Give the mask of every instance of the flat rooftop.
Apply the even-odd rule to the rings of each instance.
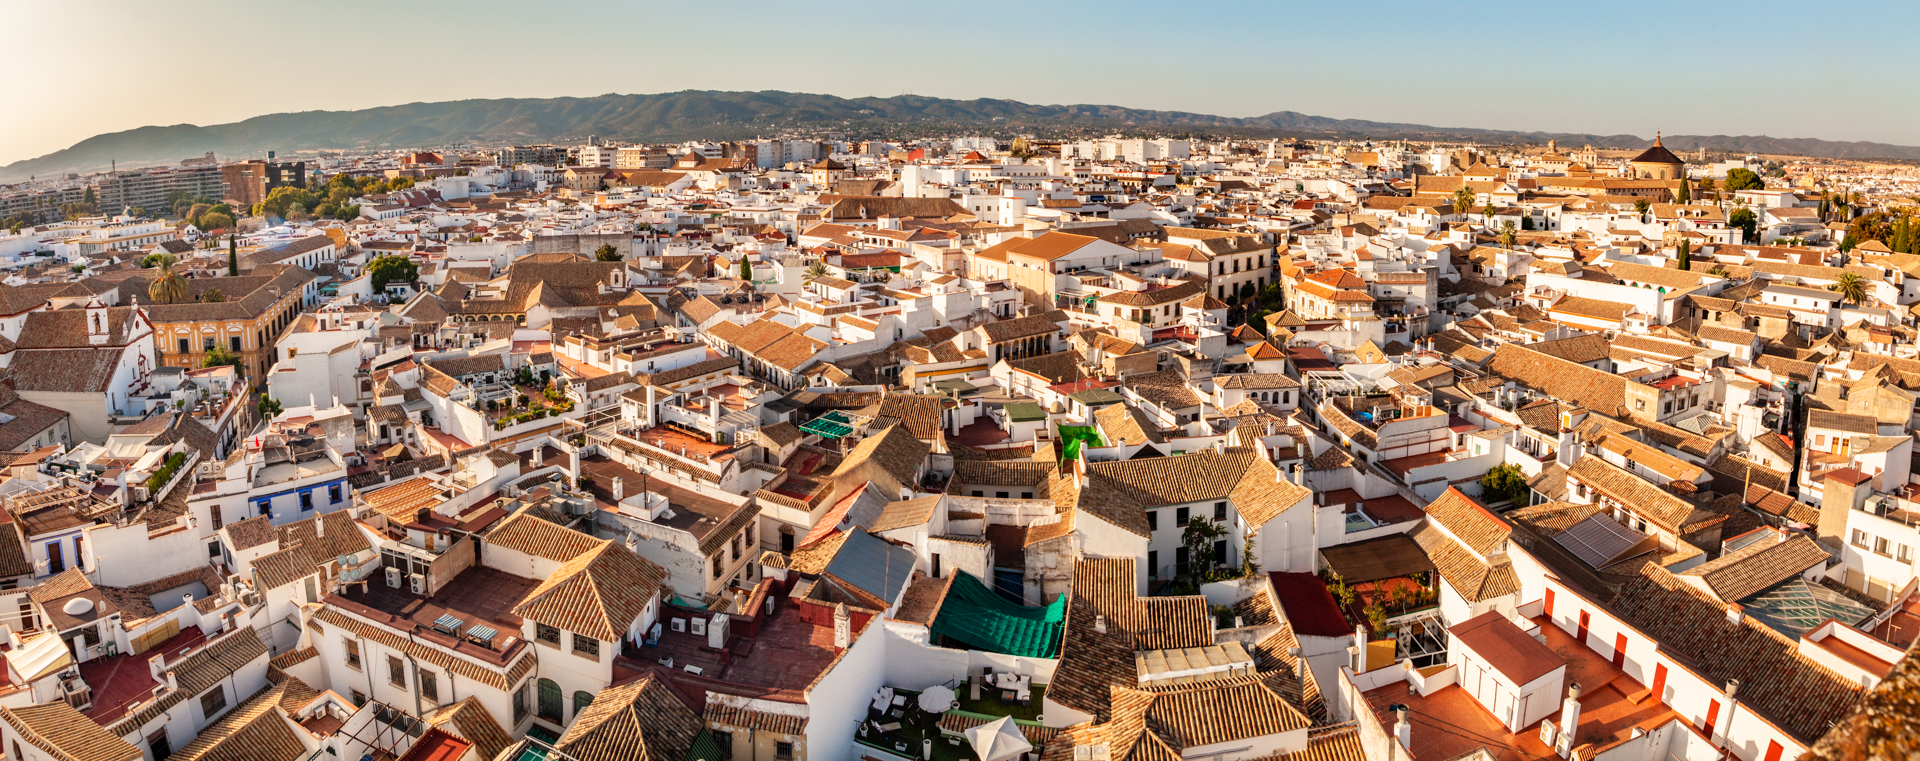
[[[1421,761],[1445,761],[1483,746],[1500,761],[1528,761],[1555,756],[1552,750],[1540,742],[1538,723],[1523,728],[1519,734],[1508,733],[1498,720],[1463,688],[1451,685],[1423,698],[1401,681],[1363,693],[1365,698],[1389,733],[1393,731],[1396,716],[1387,708],[1395,703],[1408,705],[1413,757]],[[1645,686],[1630,678],[1599,653],[1578,642],[1543,617],[1535,618],[1546,638],[1545,646],[1566,663],[1565,683],[1582,685],[1580,719],[1575,742],[1601,750],[1631,738],[1634,728],[1650,730],[1681,716],[1649,694]],[[1562,714],[1558,709],[1544,720],[1558,722]]]
[[[434,594],[426,597],[412,594],[404,587],[397,589],[386,586],[383,572],[373,575],[362,592],[359,585],[349,585],[344,594],[329,595],[327,602],[374,621],[405,631],[410,628],[415,638],[489,662],[505,664],[525,641],[520,641],[503,653],[499,648],[510,637],[517,637],[524,620],[512,612],[540,582],[482,566],[475,566],[461,572]],[[483,624],[497,631],[490,648],[465,639],[464,631],[476,624]],[[463,638],[459,640],[434,628],[435,623],[442,615],[451,615],[461,621]]]
[[[618,511],[617,502],[613,497],[612,486],[614,478],[622,479],[623,495],[629,497],[648,491],[666,496],[674,517],[656,523],[690,533],[700,539],[724,523],[734,513],[748,507],[735,505],[668,484],[657,478],[649,478],[620,463],[597,454],[581,458],[580,468],[583,474],[591,475],[593,480],[589,488],[601,510]]]
[[[651,662],[665,668],[664,659],[671,659],[671,671],[684,673],[689,664],[699,669],[699,676],[744,686],[798,693],[810,686],[836,659],[832,626],[816,626],[792,607],[797,604],[783,599],[778,602],[775,614],[764,620],[753,638],[735,636],[730,639],[726,653],[708,648],[706,635],[692,635],[690,620],[686,632],[673,632],[672,619],[689,617],[685,610],[669,607],[661,615],[662,634],[658,646],[639,648],[634,658],[642,663]]]
[[[733,446],[711,442],[702,435],[696,435],[672,426],[660,425],[629,435],[634,439],[669,452],[699,461],[723,461],[732,458]]]
[[[177,662],[183,652],[205,645],[207,639],[197,626],[187,628],[179,634],[140,654],[122,654],[114,657],[94,659],[78,665],[81,676],[92,691],[92,707],[84,714],[101,725],[107,725],[125,716],[129,705],[154,698],[154,689],[161,684],[153,678],[148,660],[164,654],[168,663]]]

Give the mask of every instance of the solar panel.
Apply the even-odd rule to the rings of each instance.
[[[443,614],[434,622],[434,628],[443,632],[457,636],[461,629],[463,621],[450,614]]]
[[[1624,526],[1604,514],[1595,514],[1581,521],[1555,537],[1555,542],[1595,569],[1609,564],[1621,554],[1642,541],[1647,536]]]

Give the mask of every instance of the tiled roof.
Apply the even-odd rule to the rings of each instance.
[[[915,475],[931,451],[931,446],[915,437],[905,425],[893,425],[880,432],[872,432],[849,451],[834,473],[834,477],[851,472],[868,461],[876,463],[903,485],[916,484]]]
[[[297,583],[302,579],[317,572],[316,562],[304,547],[293,547],[265,555],[251,562],[252,576],[258,590],[262,592]]]
[[[703,713],[706,722],[788,735],[803,735],[806,731],[809,717],[775,713],[731,705],[717,701],[719,694],[710,692]]]
[[[603,540],[597,547],[566,562],[530,593],[513,611],[515,615],[608,642],[620,639],[658,596],[664,572],[658,565],[641,557],[610,540]]]
[[[703,728],[702,719],[673,694],[672,689],[656,677],[650,675],[637,681],[607,688],[595,695],[591,704],[580,711],[567,731],[553,746],[576,761],[627,761],[638,759],[682,761]]]
[[[1487,372],[1541,391],[1557,399],[1607,414],[1617,414],[1625,407],[1628,384],[1633,383],[1626,378],[1545,354],[1517,344],[1503,344],[1495,350],[1487,365]]]
[[[297,678],[287,680],[268,687],[205,728],[189,743],[168,757],[185,761],[290,761],[304,755],[307,749],[291,732],[289,723],[279,711],[281,701]]]
[[[1701,579],[1721,601],[1737,602],[1757,594],[1778,583],[1794,577],[1829,559],[1830,555],[1805,534],[1798,534],[1781,542],[1763,541],[1686,570],[1679,575]]]
[[[471,695],[455,703],[441,707],[422,717],[427,724],[437,727],[473,744],[481,759],[495,758],[514,741],[492,715],[479,701],[477,697]]]
[[[171,664],[170,670],[175,674],[178,689],[168,691],[144,707],[113,725],[109,730],[121,737],[137,731],[151,721],[164,715],[183,700],[197,696],[225,680],[233,673],[254,660],[266,661],[268,649],[252,630],[243,628],[230,631]]]
[[[1211,618],[1204,598],[1137,598],[1136,562],[1131,558],[1109,559],[1084,558],[1075,563],[1059,664],[1049,688],[1050,699],[1103,720],[1108,714],[1110,686],[1136,684],[1135,649],[1170,649],[1213,645]],[[1104,620],[1105,633],[1096,630],[1097,622]]]
[[[354,637],[365,639],[424,661],[464,678],[473,680],[503,691],[511,689],[534,667],[534,657],[525,653],[503,672],[451,654],[442,648],[423,645],[407,636],[400,635],[387,628],[370,624],[340,612],[336,607],[323,607],[316,611],[312,620],[308,625],[323,634],[325,627],[336,628]]]
[[[1623,587],[1608,606],[1627,622],[1682,658],[1711,684],[1720,685],[1734,678],[1751,687],[1740,692],[1741,707],[1755,710],[1802,742],[1811,742],[1848,713],[1864,692],[1860,684],[1798,653],[1798,642],[1745,615],[1736,622],[1728,622],[1724,604],[1659,566],[1648,563],[1643,570],[1643,577]]]
[[[1519,590],[1519,581],[1511,562],[1502,557],[1490,565],[1450,538],[1430,521],[1423,521],[1413,533],[1414,540],[1426,553],[1441,577],[1467,601],[1476,603]]]
[[[522,511],[511,515],[498,523],[486,537],[486,543],[555,561],[566,562],[597,548],[602,542],[587,534],[534,518]]]
[[[1684,533],[1695,510],[1691,504],[1643,479],[1597,456],[1587,455],[1580,458],[1568,470],[1568,475],[1618,502],[1623,504],[1672,533]]]
[[[144,758],[143,751],[105,729],[64,702],[51,702],[42,704],[0,708],[0,721],[5,723],[25,741],[62,761],[131,761]]]
[[[1469,549],[1483,557],[1491,556],[1498,547],[1508,539],[1511,529],[1506,522],[1488,510],[1476,500],[1455,488],[1450,488],[1427,506],[1426,510],[1431,519],[1442,526]]]

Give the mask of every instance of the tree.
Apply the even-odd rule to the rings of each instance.
[[[1506,248],[1512,248],[1517,239],[1517,229],[1515,223],[1509,219],[1502,222],[1498,239],[1502,246]]]
[[[1476,194],[1469,188],[1464,186],[1453,192],[1453,207],[1464,219],[1466,215],[1471,213]]]
[[[137,218],[144,218],[150,216],[144,207],[135,206],[127,209],[127,214],[132,217]]]
[[[806,267],[803,273],[803,282],[810,283],[819,278],[828,276],[829,272],[825,264],[821,262],[814,262]]]
[[[185,298],[188,286],[184,278],[173,271],[174,258],[170,256],[161,255],[161,259],[155,265],[159,272],[157,277],[149,284],[148,293],[157,303],[171,304]]]
[[[743,253],[739,266],[739,276],[742,281],[752,281],[752,266],[750,261],[747,256]]]
[[[1527,483],[1525,476],[1516,464],[1502,464],[1490,469],[1480,480],[1483,500],[1490,503],[1509,502],[1523,507],[1529,498],[1530,488]]]
[[[234,235],[229,234],[228,258],[229,276],[236,277],[239,275],[239,271],[237,259],[237,240]]]
[[[1845,302],[1858,305],[1864,302],[1867,297],[1867,285],[1862,276],[1854,272],[1849,271],[1840,273],[1833,285],[1828,288],[1839,294]]]
[[[367,271],[371,279],[374,292],[382,292],[390,282],[411,282],[417,278],[418,268],[407,256],[381,256],[368,265]]]
[[[91,186],[87,186],[84,190],[83,197],[81,202],[90,205],[96,204],[96,197],[94,188]]]
[[[1691,261],[1690,252],[1690,242],[1683,238],[1678,245],[1678,257],[1679,269],[1684,270],[1690,270]]]
[[[1737,192],[1743,190],[1756,190],[1765,188],[1765,182],[1759,175],[1748,169],[1742,168],[1733,168],[1727,174],[1723,186],[1728,192]]]
[[[1757,218],[1753,211],[1741,206],[1728,215],[1728,227],[1739,229],[1743,232],[1742,242],[1754,240],[1757,234]]]
[[[260,417],[264,419],[269,419],[279,415],[282,411],[282,405],[276,400],[271,398],[264,392],[259,395],[259,400],[257,404],[257,411]]]
[[[623,260],[616,248],[610,244],[603,244],[595,250],[595,260],[602,262],[615,262]]]
[[[1650,202],[1644,197],[1634,199],[1633,205],[1637,214],[1644,215],[1650,207]]]
[[[1523,216],[1521,222],[1521,229],[1527,231],[1532,231],[1536,229],[1532,216],[1530,215]]]
[[[1675,199],[1677,204],[1689,204],[1691,199],[1690,188],[1691,183],[1683,177]]]
[[[222,290],[217,287],[211,287],[201,293],[197,300],[201,303],[210,303],[225,302],[227,298]]]
[[[214,212],[209,212],[198,217],[199,222],[195,224],[205,231],[212,231],[232,228],[234,224],[233,218],[225,214]]]
[[[239,355],[232,352],[223,347],[217,346],[207,352],[200,367],[205,368],[220,366],[233,366],[237,371],[243,369],[243,358]]]
[[[1188,576],[1204,579],[1216,567],[1214,545],[1215,541],[1226,534],[1226,529],[1204,516],[1194,516],[1182,532],[1182,546],[1187,549],[1188,561]]]

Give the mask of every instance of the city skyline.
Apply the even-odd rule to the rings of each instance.
[[[1884,18],[1840,36],[1800,39],[1805,19],[1779,5],[1637,5],[1599,18],[1552,6],[1494,4],[1466,10],[1393,3],[1363,15],[1327,7],[1229,7],[1217,17],[1246,41],[1221,40],[1204,18],[1168,25],[1144,5],[1060,6],[1039,14],[1024,6],[981,6],[977,19],[844,2],[823,13],[784,3],[752,4],[729,12],[765,23],[728,35],[697,33],[722,21],[695,8],[582,3],[554,17],[595,20],[576,34],[603,34],[609,43],[558,68],[528,64],[555,55],[535,36],[518,41],[500,21],[524,9],[510,2],[386,6],[345,2],[334,15],[373,21],[384,33],[336,38],[317,33],[295,8],[211,3],[202,17],[134,4],[106,4],[124,23],[92,30],[104,54],[62,60],[69,38],[37,34],[14,44],[24,59],[64,62],[14,87],[15,102],[36,104],[36,117],[0,123],[0,164],[40,156],[95,136],[150,125],[227,123],[266,114],[482,98],[585,96],[701,89],[819,92],[846,97],[915,94],[957,99],[1000,98],[1040,104],[1096,104],[1246,117],[1286,110],[1337,118],[1520,131],[1753,135],[1920,145],[1920,103],[1883,95],[1920,85],[1920,52],[1896,37],[1920,19],[1920,7],[1865,4],[1827,8],[1837,19]],[[211,19],[232,30],[263,30],[247,41],[279,59],[211,66],[204,56],[156,56],[143,40],[187,37]],[[18,12],[27,27],[74,28],[101,11],[32,5]],[[460,76],[434,77],[421,59],[449,64]],[[124,81],[135,69],[162,81],[158,87]],[[1587,39],[1594,55],[1579,55],[1568,40]],[[846,45],[813,44],[839,36]]]

